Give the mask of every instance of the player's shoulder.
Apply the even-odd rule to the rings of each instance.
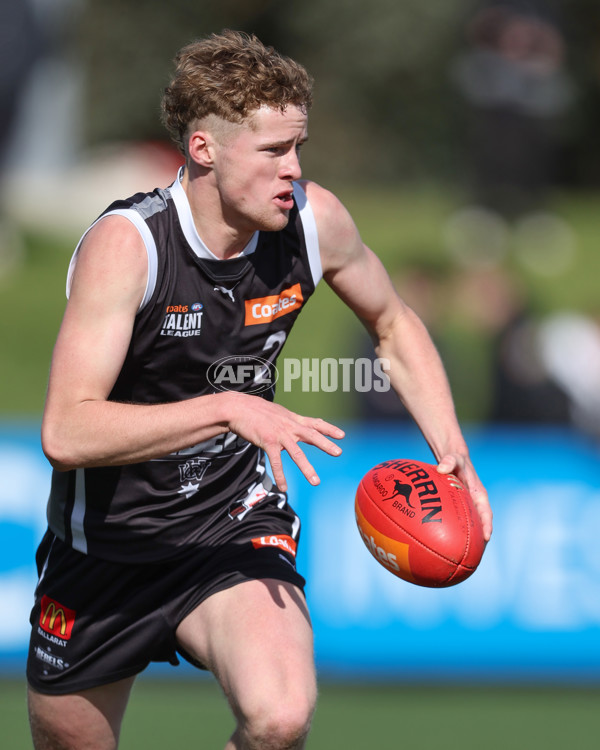
[[[306,180],[298,182],[305,192],[314,215],[319,235],[319,239],[322,251],[330,247],[338,248],[346,243],[355,243],[358,238],[358,232],[355,224],[349,212],[340,199],[336,194],[315,182]]]
[[[91,249],[96,254],[138,255],[143,257],[144,244],[139,231],[131,220],[122,215],[114,214],[110,214],[102,216],[92,224],[83,237],[80,244],[80,254],[83,250],[91,253]]]
[[[145,287],[148,271],[148,260],[145,245],[135,226],[125,217],[117,215],[108,215],[100,218],[88,229],[73,255],[69,268],[67,284],[68,293],[73,283],[79,282],[86,284],[109,286],[118,282],[117,286],[141,288]]]
[[[331,191],[311,180],[300,180],[298,183],[305,193],[314,213],[329,218],[335,218],[338,214],[343,215],[348,213],[340,199]]]

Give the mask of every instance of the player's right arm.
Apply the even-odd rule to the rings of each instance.
[[[319,244],[324,278],[335,292],[361,320],[373,339],[377,355],[390,363],[389,377],[392,385],[419,427],[437,461],[440,473],[455,473],[467,486],[479,511],[487,540],[492,533],[492,515],[487,494],[473,466],[467,445],[455,412],[451,391],[442,361],[423,323],[398,295],[381,261],[363,242],[351,216],[335,195],[312,182],[304,182],[306,193],[314,212],[319,235]]]
[[[339,448],[326,437],[343,437],[342,431],[323,421],[302,417],[256,396],[238,393],[223,393],[201,396],[181,402],[148,405],[116,402],[108,400],[129,349],[135,318],[145,289],[148,269],[145,246],[135,227],[124,217],[110,215],[97,223],[87,234],[78,252],[69,298],[53,354],[42,427],[42,443],[44,451],[53,466],[59,470],[133,463],[163,456],[192,446],[230,430],[264,449],[271,460],[275,480],[285,489],[280,457],[281,450],[287,450],[308,479],[314,483],[319,481],[297,442],[313,444],[331,454],[339,454]]]

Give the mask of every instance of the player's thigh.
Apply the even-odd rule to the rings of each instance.
[[[78,750],[84,747],[90,750],[112,750],[117,747],[121,724],[135,677],[131,677],[117,682],[67,695],[51,695],[43,694],[29,688],[28,693],[28,707],[32,736],[36,750],[48,750],[58,748],[66,750]]]
[[[286,702],[309,714],[314,706],[316,691],[312,626],[303,593],[293,584],[272,579],[246,581],[210,596],[182,621],[177,630],[177,640],[184,650],[209,668],[218,678],[234,709],[245,715],[259,712],[261,707],[253,704],[261,700],[268,702],[277,697],[282,705]]]

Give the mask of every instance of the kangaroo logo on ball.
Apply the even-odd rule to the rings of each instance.
[[[410,484],[406,484],[398,479],[394,479],[394,488],[395,492],[384,500],[388,500],[398,496],[402,496],[409,507],[411,508],[415,507],[410,503],[410,498],[413,488]]]

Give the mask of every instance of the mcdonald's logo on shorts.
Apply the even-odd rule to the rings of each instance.
[[[75,611],[44,595],[41,601],[40,626],[45,632],[66,640],[70,639],[76,615]]]

